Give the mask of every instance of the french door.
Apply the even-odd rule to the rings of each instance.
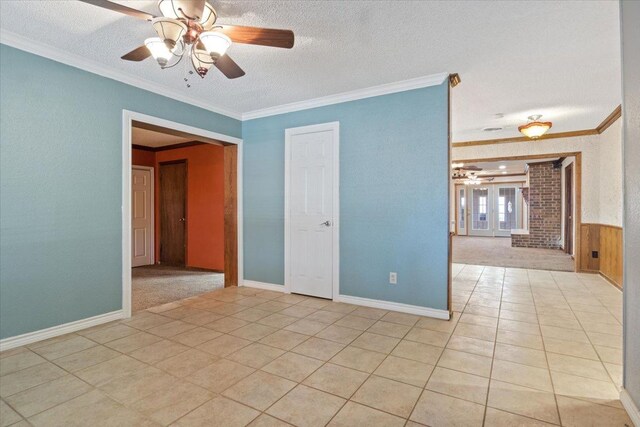
[[[469,234],[477,236],[493,236],[492,217],[492,206],[491,202],[493,193],[493,188],[489,186],[470,186],[470,214],[471,216]]]
[[[467,206],[466,187],[461,185],[456,187],[457,208],[456,219],[456,233],[459,235],[467,235]]]
[[[497,184],[494,187],[495,196],[494,199],[495,205],[495,213],[494,236],[510,237],[512,229],[520,228],[519,223],[520,210],[518,203],[519,189],[515,186],[501,186]]]
[[[512,229],[522,228],[522,195],[518,184],[497,184],[456,186],[456,230],[458,235],[510,237]]]

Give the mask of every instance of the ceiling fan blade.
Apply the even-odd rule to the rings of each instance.
[[[245,73],[229,56],[225,54],[217,60],[214,64],[226,77],[230,79],[234,79],[245,75]]]
[[[78,0],[80,1],[89,4],[104,8],[110,10],[128,15],[137,18],[147,20],[152,20],[154,16],[145,12],[135,9],[116,3],[106,0]]]
[[[135,62],[142,61],[152,55],[148,48],[144,45],[143,45],[135,49],[122,56],[121,59],[129,61],[137,61]]]
[[[238,43],[259,45],[291,49],[294,44],[294,33],[290,30],[271,29],[265,28],[252,27],[228,25],[221,25],[219,30],[231,38],[232,41]]]

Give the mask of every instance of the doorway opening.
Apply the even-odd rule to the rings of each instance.
[[[130,172],[128,183],[126,175],[123,184],[123,305],[127,314],[189,298],[224,287],[237,286],[241,280],[240,231],[241,217],[239,172],[241,151],[241,140],[159,119],[125,111],[124,139],[129,145],[123,148],[124,169]]]
[[[576,271],[579,245],[575,244],[580,199],[579,174],[580,153],[566,153],[505,158],[459,160],[453,161],[452,184],[453,214],[452,220],[453,242],[453,262],[461,264],[566,271]]]

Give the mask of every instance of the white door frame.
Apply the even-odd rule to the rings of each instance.
[[[237,145],[237,207],[238,285],[243,284],[243,194],[242,190],[243,140],[239,138],[202,129],[128,110],[123,110],[122,119],[122,219],[122,306],[123,314],[125,318],[131,317],[131,203],[132,137],[132,122],[137,121],[183,132],[223,142]]]
[[[136,165],[132,165],[131,169],[145,170],[150,172],[150,191],[151,217],[150,249],[150,257],[151,265],[155,264],[155,186],[154,167]]]
[[[332,220],[333,260],[332,283],[333,281],[332,297],[335,301],[340,295],[339,288],[339,234],[340,218],[339,195],[339,121],[326,123],[293,128],[287,128],[285,131],[285,194],[285,203],[284,207],[285,211],[285,251],[284,264],[285,270],[284,287],[285,293],[291,293],[291,287],[290,272],[291,266],[289,255],[291,245],[290,196],[290,180],[291,176],[290,163],[292,136],[296,134],[328,131],[332,131],[334,136],[333,159],[333,216]]]

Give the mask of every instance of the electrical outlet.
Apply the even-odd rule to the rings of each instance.
[[[599,258],[599,252],[597,251],[592,251],[592,258],[596,259]]]
[[[397,273],[395,272],[390,272],[389,275],[389,283],[392,284],[397,284]]]

